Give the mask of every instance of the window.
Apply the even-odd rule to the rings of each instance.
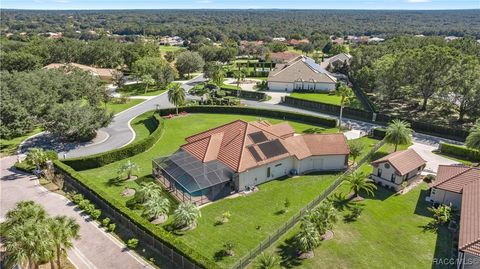
[[[382,173],[382,169],[380,168],[378,168],[377,172],[377,176],[380,177],[381,177]]]
[[[385,163],[384,166],[387,170],[388,169],[390,168],[390,165],[387,163]]]
[[[395,182],[396,175],[394,174],[392,174],[391,177],[391,181],[394,182]]]
[[[268,179],[271,175],[271,169],[269,166],[267,169],[267,177]]]

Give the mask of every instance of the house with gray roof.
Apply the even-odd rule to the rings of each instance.
[[[334,90],[337,82],[337,79],[312,59],[304,56],[302,56],[297,60],[289,62],[285,64],[277,64],[274,70],[270,72],[267,80],[269,89],[273,91],[280,91],[291,92],[294,90],[328,91]]]

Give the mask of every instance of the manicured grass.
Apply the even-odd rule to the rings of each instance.
[[[221,264],[231,264],[264,239],[266,235],[271,233],[299,209],[319,194],[335,179],[336,175],[312,175],[289,179],[272,181],[260,186],[260,191],[249,196],[222,200],[202,208],[203,216],[199,223],[197,229],[188,232],[180,238],[203,254],[213,259],[216,252],[220,250],[224,241],[228,238],[235,240],[237,245],[235,257],[220,261]],[[250,121],[261,119],[254,116],[219,114],[191,114],[187,116],[165,120],[165,130],[162,138],[150,150],[129,159],[141,166],[138,174],[140,178],[134,181],[124,182],[116,182],[118,168],[127,160],[118,161],[100,168],[79,172],[85,176],[85,184],[103,189],[106,193],[105,199],[125,203],[131,199],[120,195],[125,187],[138,188],[141,181],[152,179],[144,177],[151,174],[152,164],[152,159],[171,154],[178,149],[180,145],[185,143],[185,138],[210,128],[239,119]],[[306,133],[313,129],[320,130],[325,133],[337,132],[337,128],[327,128],[296,122],[290,122],[297,133]],[[214,218],[226,211],[230,211],[232,217],[231,221],[223,226],[213,227]],[[291,209],[287,214],[275,215],[287,197],[291,200]],[[274,123],[283,121],[278,119],[260,118]],[[141,215],[140,211],[131,210],[131,214]],[[254,229],[258,225],[262,227],[258,230]]]
[[[120,103],[108,102],[106,107],[108,112],[113,112],[113,114],[116,114],[127,109],[132,107],[141,103],[146,100],[138,99],[130,99],[125,103]]]
[[[358,162],[368,154],[376,144],[380,142],[381,141],[376,139],[366,136],[360,138],[352,140],[350,141],[357,141],[353,143],[357,143],[361,143],[363,146],[363,150],[362,154],[355,159],[355,162]],[[352,162],[353,160],[353,159],[351,155],[349,157]],[[349,141],[349,143],[352,143],[352,142]]]
[[[121,95],[126,97],[133,96],[153,96],[158,95],[166,91],[166,89],[158,89],[158,88],[154,86],[150,86],[147,92],[145,94],[145,89],[146,85],[141,83],[137,83],[139,84],[131,84],[123,86],[123,87],[116,90],[117,92],[123,94]]]
[[[41,132],[43,130],[40,128],[35,128],[35,129],[28,133],[22,136],[17,137],[10,139],[0,139],[0,157],[15,154],[15,153],[17,149],[20,144],[21,143],[29,137],[36,134]]]
[[[132,143],[143,139],[147,137],[153,132],[154,132],[156,128],[156,124],[154,119],[152,117],[152,112],[147,112],[143,114],[138,116],[134,119],[133,120],[132,119],[131,126],[135,132],[135,138],[133,142],[132,140]]]
[[[328,241],[324,241],[315,251],[315,257],[307,260],[300,260],[294,257],[295,248],[292,244],[294,234],[298,231],[298,227],[285,236],[273,250],[281,256],[285,267],[314,268],[331,268],[334,264],[338,268],[432,268],[432,258],[450,258],[452,246],[452,235],[445,227],[441,227],[437,232],[427,231],[422,228],[431,221],[431,213],[426,209],[429,205],[425,202],[425,198],[428,194],[428,186],[423,183],[404,195],[396,195],[392,192],[380,187],[375,193],[375,197],[366,199],[362,202],[364,206],[364,210],[360,217],[354,222],[343,222],[343,216],[349,213],[348,209],[340,209],[339,221],[334,228],[334,238]],[[348,194],[350,190],[343,184],[337,191],[334,197],[337,199]],[[341,204],[348,203],[344,199]]]
[[[322,175],[306,175],[298,177],[271,181],[259,186],[259,191],[247,196],[220,200],[201,209],[202,216],[196,229],[188,232],[181,236],[182,240],[196,249],[206,256],[216,260],[221,265],[227,268],[263,241],[291,217],[328,187],[339,174],[324,174]],[[223,249],[223,245],[228,240],[235,244],[235,257],[223,257],[219,255]],[[228,211],[232,214],[229,222],[221,225],[215,225],[215,218]],[[284,202],[287,197],[290,202],[289,211],[283,214],[279,212],[284,208]]]
[[[295,92],[290,94],[291,97],[293,97],[301,99],[313,101],[330,104],[336,105],[340,105],[341,97],[336,95],[331,95],[327,93],[301,93]]]

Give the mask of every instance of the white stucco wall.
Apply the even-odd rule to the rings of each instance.
[[[401,176],[395,175],[395,179],[392,181],[392,174],[395,174],[395,169],[390,165],[389,169],[385,167],[385,163],[379,163],[377,167],[373,167],[373,172],[372,174],[378,177],[378,171],[380,168],[382,172],[380,178],[384,179],[384,180],[396,183],[397,184],[401,184],[403,180],[403,179]]]
[[[461,194],[448,191],[435,188],[431,188],[430,198],[432,202],[434,202],[447,205],[451,204],[458,209],[462,208],[461,207],[462,194],[461,196]]]
[[[330,155],[328,156],[314,156],[303,159],[298,161],[298,166],[297,164],[296,168],[299,174],[304,173],[308,171],[331,170],[342,170],[346,168],[345,161],[346,155]]]
[[[248,170],[239,174],[238,186],[237,187],[238,191],[244,190],[246,186],[255,186],[273,179],[281,177],[287,175],[294,167],[293,165],[294,161],[292,156],[288,158],[284,159],[264,165]],[[267,170],[270,166],[270,177],[267,177]]]
[[[268,86],[269,90],[274,91],[278,91],[285,92],[285,90],[286,88],[288,93],[289,92],[293,91],[293,83],[274,82],[269,81],[268,82]]]

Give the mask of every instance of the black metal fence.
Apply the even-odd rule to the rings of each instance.
[[[395,119],[400,119],[408,122],[411,124],[411,128],[417,132],[429,134],[459,141],[464,141],[470,132],[464,129],[453,128],[448,126],[441,126],[425,122],[415,121],[408,119],[392,117],[388,115],[346,107],[343,109],[343,116],[347,118],[355,119],[363,121],[372,122],[374,121],[384,125]],[[284,100],[284,104],[294,107],[327,114],[335,115],[339,115],[340,110],[340,106],[301,99],[288,96],[285,96]]]
[[[198,269],[202,268],[180,254],[173,249],[161,242],[153,236],[137,226],[137,225],[109,205],[96,194],[87,188],[82,184],[65,173],[59,169],[56,170],[64,176],[64,189],[69,191],[73,190],[83,195],[87,199],[94,203],[98,208],[102,210],[102,214],[111,218],[113,222],[117,223],[117,229],[121,227],[131,233],[151,250],[163,257],[172,264],[175,268],[190,269]]]
[[[335,190],[342,183],[346,176],[354,171],[364,163],[369,160],[372,155],[382,146],[384,145],[384,141],[382,140],[374,146],[366,156],[365,156],[356,164],[337,178],[329,187],[292,217],[278,229],[274,232],[267,238],[261,242],[258,246],[251,251],[232,266],[232,269],[239,269],[244,268],[260,254],[272,245],[282,236],[299,222],[306,212],[315,208]]]

